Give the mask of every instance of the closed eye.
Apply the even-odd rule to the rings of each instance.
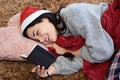
[[[38,30],[37,30],[36,34],[38,37],[39,33],[38,35]]]
[[[33,37],[40,35],[38,34],[38,30],[36,31],[35,29],[33,32]]]
[[[36,34],[36,32],[34,29],[33,33],[33,37],[35,38],[36,35],[38,35],[38,30]],[[39,42],[39,40],[38,39],[32,39],[35,41]]]
[[[33,37],[35,37],[35,29],[33,32]]]

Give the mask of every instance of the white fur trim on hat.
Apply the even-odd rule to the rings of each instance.
[[[50,11],[46,10],[40,10],[35,12],[29,16],[22,22],[21,27],[22,33],[23,33],[26,27],[33,21],[38,17],[43,14],[46,13],[50,13]]]

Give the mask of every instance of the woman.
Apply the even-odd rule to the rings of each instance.
[[[55,62],[46,70],[45,70],[43,65],[42,67],[39,65],[37,66],[32,69],[32,72],[36,72],[40,77],[46,77],[55,74],[71,74],[76,72],[83,68],[83,59],[84,59],[92,63],[101,63],[109,59],[110,59],[113,54],[114,50],[113,41],[109,34],[102,28],[101,23],[101,19],[100,21],[103,12],[108,8],[108,4],[104,3],[102,3],[98,5],[89,4],[85,3],[74,3],[60,9],[55,13],[45,10],[39,10],[39,9],[32,6],[26,8],[21,14],[21,20],[20,18],[22,32],[25,37],[38,41],[39,41],[47,46],[51,46],[55,48],[57,53],[59,54],[63,54],[67,52],[69,52],[74,55],[74,58],[71,60],[63,56],[59,56]],[[78,37],[82,36],[85,40],[85,44],[80,48],[74,51],[67,50],[61,47],[54,43],[57,41],[58,35],[68,36],[73,35],[74,37]]]

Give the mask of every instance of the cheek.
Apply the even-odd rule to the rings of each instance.
[[[28,29],[26,32],[27,36],[32,39],[32,31]]]
[[[39,29],[39,35],[43,35],[48,31],[44,29]]]
[[[58,35],[55,31],[52,36],[53,36],[53,41],[55,42],[57,39]]]
[[[52,30],[50,29],[49,31],[49,27],[48,29],[46,26],[44,27],[39,28],[39,33],[42,34],[48,33]]]

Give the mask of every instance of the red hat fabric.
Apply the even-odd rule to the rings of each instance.
[[[27,26],[38,17],[43,14],[46,13],[50,13],[50,11],[46,10],[41,10],[33,6],[29,6],[27,7],[26,7],[23,11],[20,16],[20,20],[21,28],[22,33],[23,33]]]

